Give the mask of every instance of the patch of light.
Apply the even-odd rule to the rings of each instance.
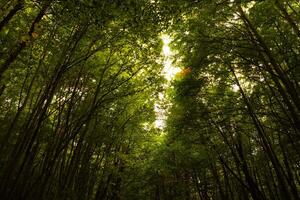
[[[164,107],[163,109],[162,107],[159,103],[155,103],[154,106],[154,110],[156,114],[155,127],[160,129],[163,130],[165,128],[166,124],[165,125],[166,115]],[[163,101],[164,100],[164,96],[162,92],[159,96],[159,98],[163,98],[159,100]]]
[[[177,67],[173,66],[172,51],[169,45],[172,40],[169,35],[163,34],[161,37],[161,38],[163,42],[163,47],[162,54],[163,52],[164,61],[163,63],[164,67],[162,71],[162,73],[166,80],[170,81],[169,82],[174,78],[177,73],[181,71],[181,69]]]
[[[151,124],[147,123],[149,122],[144,122],[143,124],[142,122],[143,129],[146,131],[150,131],[151,129]]]
[[[154,110],[156,113],[160,111],[160,107],[158,103],[155,103],[154,106]]]
[[[161,38],[163,42],[163,44],[168,46],[172,40],[170,36],[165,34],[162,34]]]
[[[253,7],[255,7],[253,6],[257,3],[254,1],[250,1],[252,2],[247,3],[247,5],[243,7],[244,12],[247,14],[249,14],[249,10]]]
[[[164,45],[163,48],[163,54],[166,56],[170,56],[171,55],[171,51],[169,46],[168,45]]]
[[[241,86],[243,90],[250,94],[253,92],[253,89],[256,84],[255,83],[248,80],[246,80],[245,76],[238,70],[236,70],[235,73]],[[234,82],[231,86],[232,91],[237,92],[240,90],[239,86],[235,83]]]
[[[167,35],[163,34],[161,37],[161,38],[163,42],[163,56],[168,59],[168,57],[172,55],[172,52],[169,46],[170,42],[172,41],[170,37]]]
[[[156,119],[155,122],[155,127],[162,130],[163,129],[166,127],[165,120],[163,119]]]
[[[167,60],[166,62],[165,60],[165,64],[164,67],[162,71],[163,76],[164,74],[165,79],[169,81],[174,80],[172,79],[176,76],[175,75],[181,71],[181,69],[177,67],[173,67],[172,65],[172,61],[171,60]]]
[[[239,88],[237,84],[233,84],[232,86],[232,90],[235,92],[238,92],[239,90]]]
[[[159,100],[163,100],[165,97],[164,93],[161,92],[158,94]]]

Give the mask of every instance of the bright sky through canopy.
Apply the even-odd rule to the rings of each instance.
[[[161,37],[163,44],[162,52],[164,60],[163,63],[164,67],[162,71],[163,76],[164,76],[167,81],[168,82],[164,85],[165,89],[169,87],[171,82],[177,73],[181,71],[180,68],[172,66],[173,61],[172,56],[172,52],[169,46],[171,39],[169,35],[163,34]],[[156,117],[155,126],[160,129],[164,129],[165,127],[166,114],[166,110],[159,105],[159,103],[156,103],[155,106]],[[163,92],[159,94],[159,100],[165,104],[167,103],[169,104],[166,99],[165,96],[164,92]]]
[[[163,74],[166,80],[170,81],[174,78],[177,73],[181,71],[180,68],[176,67],[175,68],[172,64],[173,61],[172,56],[172,52],[169,46],[171,40],[170,36],[163,34],[161,37],[163,41],[163,53],[162,51],[164,58],[164,67],[162,71]]]

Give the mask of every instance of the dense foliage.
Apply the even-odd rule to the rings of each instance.
[[[300,28],[300,3],[296,0],[91,0],[0,0],[0,199],[135,199],[180,200],[184,199],[257,200],[296,200],[300,199]],[[170,84],[161,74],[165,60],[161,53],[163,45],[161,33],[171,35],[174,63],[182,68]],[[167,107],[167,124],[164,129],[155,127],[155,120],[159,114],[155,107],[160,98],[161,107]]]

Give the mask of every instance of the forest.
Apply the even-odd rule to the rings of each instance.
[[[0,0],[0,199],[9,200],[300,200],[300,0]]]

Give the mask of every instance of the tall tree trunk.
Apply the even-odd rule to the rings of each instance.
[[[0,32],[1,32],[5,25],[9,23],[9,22],[13,17],[16,13],[22,9],[24,5],[24,0],[18,0],[16,4],[3,19],[0,23]]]
[[[29,43],[30,39],[31,41],[33,38],[33,34],[35,30],[36,26],[41,20],[46,13],[47,10],[50,6],[53,0],[46,0],[41,9],[35,18],[31,25],[29,30],[27,34],[29,38],[29,41],[22,41],[14,48],[13,48],[14,50],[10,53],[8,57],[4,62],[0,68],[0,80],[2,80],[2,77],[4,73],[9,67],[16,59],[18,56]]]
[[[275,0],[275,4],[278,9],[279,9],[282,14],[283,14],[284,18],[292,28],[297,36],[298,36],[299,41],[300,39],[300,30],[297,25],[297,24],[288,13],[284,6],[279,0]]]

